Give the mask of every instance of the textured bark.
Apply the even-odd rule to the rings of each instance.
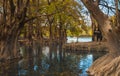
[[[91,14],[95,19],[99,25],[100,28],[105,38],[106,40],[107,38],[107,42],[106,46],[107,45],[109,49],[109,53],[106,55],[96,60],[93,64],[89,69],[89,71],[88,69],[89,74],[97,76],[118,76],[119,72],[119,70],[117,70],[118,69],[114,67],[116,66],[112,64],[114,64],[116,60],[115,60],[117,57],[117,61],[119,57],[118,56],[120,55],[120,51],[118,50],[120,50],[119,37],[120,37],[118,31],[119,31],[118,29],[114,29],[112,28],[108,17],[99,9],[98,5],[96,5],[96,1],[90,0],[81,0],[87,8]],[[116,73],[114,72],[116,72],[118,71],[118,74],[114,75],[112,75]],[[117,66],[119,67],[119,63],[115,63],[118,64]],[[115,70],[112,69],[114,68]]]
[[[17,56],[17,50],[15,49],[16,47],[16,45],[15,45],[17,41],[17,39],[21,29],[25,26],[23,25],[29,20],[26,20],[26,18],[27,8],[29,4],[29,0],[26,0],[24,4],[24,6],[21,6],[23,3],[22,4],[23,0],[18,0],[16,5],[14,1],[15,0],[4,0],[3,3],[3,11],[1,19],[3,20],[3,21],[1,25],[0,32],[1,32],[0,39],[0,58],[2,58],[7,59],[8,57],[12,58],[16,56]]]

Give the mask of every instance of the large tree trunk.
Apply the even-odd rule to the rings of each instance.
[[[107,38],[107,42],[106,46],[107,45],[109,49],[109,53],[102,57],[96,60],[93,64],[89,69],[88,72],[93,75],[98,76],[119,76],[120,72],[117,70],[116,66],[117,66],[119,66],[119,63],[115,63],[116,60],[118,60],[118,56],[120,55],[120,51],[118,50],[120,50],[119,45],[119,36],[120,38],[118,31],[118,29],[114,29],[112,28],[108,17],[99,9],[97,1],[99,0],[94,1],[92,0],[81,0],[87,8],[92,15],[96,20],[97,21],[102,32],[105,38],[106,40]],[[116,65],[115,67],[113,64],[117,64]],[[118,74],[114,75],[113,74],[117,73]]]
[[[2,44],[0,47],[1,48],[0,53],[0,58],[4,58],[4,59],[16,57],[18,56],[17,43],[18,38],[21,28],[17,27],[18,26],[19,26],[21,25],[17,25],[18,23],[19,24],[18,21],[17,24],[15,23],[14,25],[16,26],[14,29],[6,29],[9,30],[5,33],[2,33],[5,35],[3,35],[1,40]]]
[[[16,4],[16,2],[13,1],[15,0],[3,0],[3,11],[1,19],[4,19],[2,20],[4,21],[0,22],[1,24],[0,33],[1,31],[0,40],[0,59],[2,58],[7,59],[8,57],[12,58],[17,56],[17,51],[16,48],[15,50],[16,46],[17,39],[21,29],[23,28],[25,23],[29,21],[30,20],[26,19],[27,8],[29,3],[29,0],[26,0],[24,4],[23,2],[23,0],[18,0]],[[25,4],[23,5],[25,6],[20,6],[22,5]]]
[[[5,41],[2,42],[4,42],[3,49],[1,53],[1,58],[7,58],[5,59],[10,58],[16,57],[15,56],[15,54],[17,50],[15,49],[16,45],[15,46],[17,39],[16,41],[17,37],[15,36],[17,34],[13,34],[15,35],[13,36],[12,35],[8,37]]]

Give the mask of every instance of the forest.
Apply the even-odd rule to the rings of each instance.
[[[94,59],[93,58],[93,62],[85,71],[85,75],[82,76],[89,76],[89,75],[96,76],[119,76],[120,74],[119,68],[120,66],[120,56],[119,58],[120,52],[120,0],[0,0],[0,76],[29,76],[29,75],[32,72],[32,73],[31,76],[81,76],[81,72],[82,72],[81,68],[76,71],[76,69],[68,70],[72,67],[71,66],[67,66],[67,70],[63,64],[68,64],[66,63],[70,62],[72,66],[72,60],[70,60],[69,55],[70,53],[70,57],[72,55],[71,51],[75,51],[75,47],[80,53],[81,54],[76,56],[80,56],[85,55],[80,50],[84,51],[87,47],[87,58],[89,51],[89,49],[94,48],[93,45],[98,48],[95,48],[95,51],[99,49],[102,50],[102,49],[104,45],[107,49],[107,53],[101,56],[94,61]],[[23,63],[19,65],[21,69],[26,68],[22,66],[26,61],[25,65],[32,65],[27,67],[27,69],[33,69],[33,67],[37,67],[35,65],[35,63],[37,63],[38,67],[38,73],[36,73],[30,70],[30,73],[29,72],[27,72],[28,75],[19,75],[19,69],[17,72],[16,68],[21,61],[23,61]],[[45,65],[43,56],[43,51],[46,51],[42,49],[47,47],[49,47],[49,55],[47,55],[50,60],[46,60],[46,65],[48,61],[49,66],[44,73],[41,71],[43,64]],[[83,38],[90,38],[92,42],[81,42],[78,40],[82,37]],[[55,67],[59,67],[57,73],[53,68],[54,63],[59,64]],[[73,42],[69,43],[68,44],[69,38],[76,38],[77,42],[71,41]],[[51,67],[55,74],[50,74],[51,70],[50,72]],[[11,72],[14,66],[15,73]],[[78,62],[80,59],[74,58],[77,60],[73,62]],[[35,61],[36,58],[36,61],[41,61],[38,63],[33,61]],[[75,58],[77,53],[77,51],[74,56]],[[70,49],[66,51],[65,49]],[[59,68],[62,66],[64,68]],[[91,54],[93,55],[93,51]],[[20,72],[20,74],[24,74],[22,73]],[[82,50],[81,48],[78,47],[82,47]],[[67,46],[69,47],[64,47]]]

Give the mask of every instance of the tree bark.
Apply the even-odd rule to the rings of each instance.
[[[16,44],[18,36],[21,30],[24,26],[24,25],[26,22],[26,17],[27,9],[29,2],[29,0],[26,0],[24,4],[24,7],[21,6],[21,8],[19,8],[19,5],[15,4],[16,3],[12,0],[4,0],[3,3],[3,11],[4,11],[2,15],[3,15],[2,20],[3,18],[3,24],[1,24],[2,29],[1,27],[0,30],[2,33],[0,37],[0,58],[8,59],[6,58],[9,58],[7,57],[12,58],[17,56],[16,52],[17,54],[17,50],[13,48],[17,47],[16,46],[15,44]],[[20,9],[20,11],[17,10]]]
[[[117,29],[113,29],[111,25],[108,17],[99,9],[98,5],[96,5],[96,1],[90,0],[81,0],[86,7],[89,11],[91,14],[95,19],[99,25],[99,27],[101,30],[105,38],[106,40],[107,38],[107,42],[106,46],[107,45],[109,49],[109,53],[102,57],[96,60],[93,64],[89,69],[88,72],[93,75],[98,76],[112,76],[111,72],[112,74],[115,70],[111,69],[113,68],[115,69],[115,67],[111,65],[111,68],[105,67],[111,64],[114,64],[114,62],[111,62],[115,59],[120,55],[120,51],[118,50],[120,50],[119,39],[119,33],[117,33],[118,30]],[[120,73],[120,72],[118,73],[119,75]],[[117,74],[116,76],[118,76]]]

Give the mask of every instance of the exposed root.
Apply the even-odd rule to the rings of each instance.
[[[120,76],[120,55],[119,57],[115,54],[109,54],[111,53],[107,54],[104,56],[95,61],[91,67],[90,67],[88,71],[90,75],[99,76]]]

